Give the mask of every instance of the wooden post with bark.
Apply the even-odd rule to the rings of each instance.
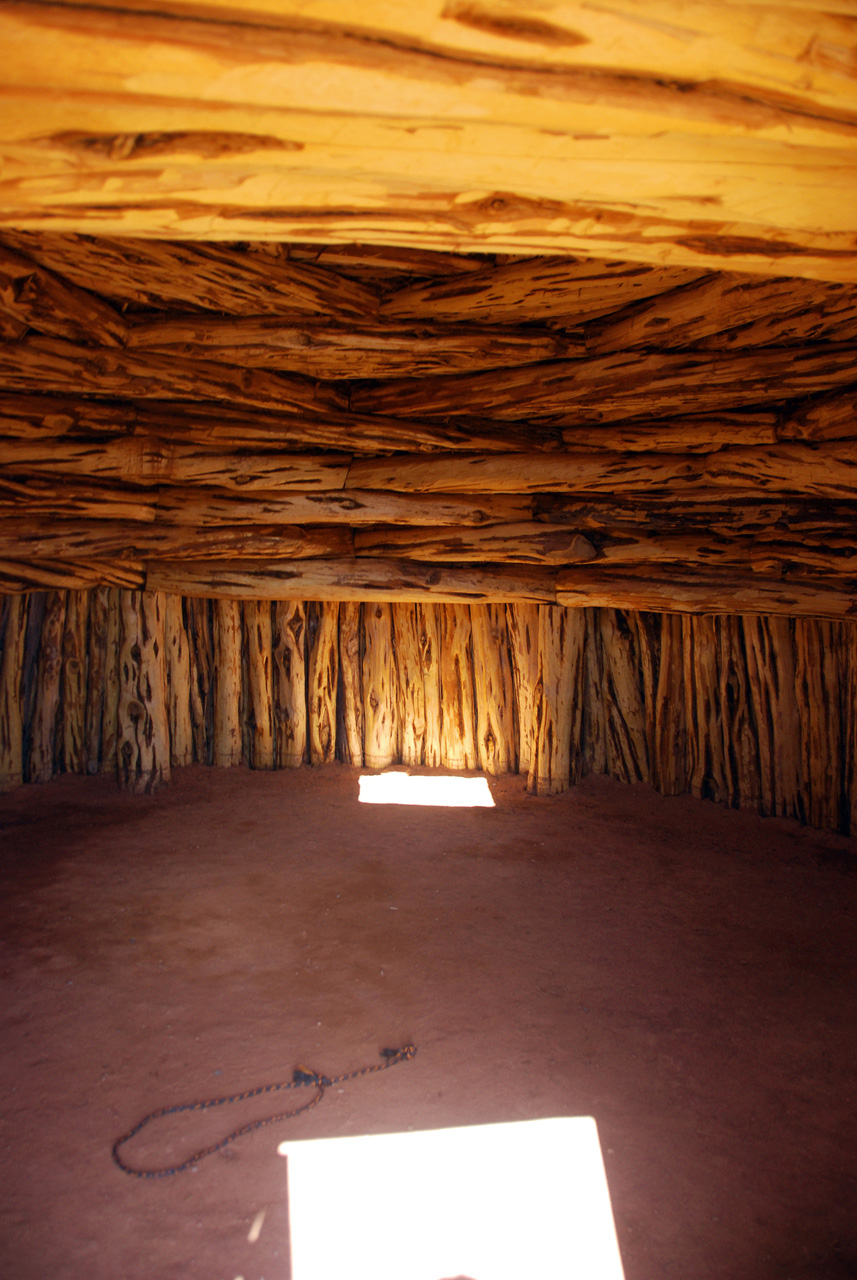
[[[23,783],[23,748],[22,683],[29,600],[27,596],[19,594],[9,597],[2,634],[2,650],[0,654],[0,793],[13,789]]]

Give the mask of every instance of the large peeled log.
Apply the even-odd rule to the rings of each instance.
[[[72,590],[67,593],[67,604],[63,637],[62,676],[62,765],[63,771],[77,773],[86,772],[85,730],[86,726],[88,592]]]
[[[165,664],[163,622],[164,597],[152,592],[122,591],[120,597],[120,678],[118,760],[118,776],[121,789],[138,794],[153,792],[170,778],[169,737],[165,696]]]
[[[344,760],[353,766],[359,767],[363,765],[364,723],[361,647],[361,620],[362,606],[355,602],[345,602],[340,605],[339,618],[339,651],[341,706],[343,737],[341,748]]]
[[[170,734],[170,761],[172,766],[185,766],[193,762],[193,731],[191,711],[191,684],[190,643],[184,621],[181,596],[166,594],[164,598],[164,625],[165,659],[168,705],[168,719]]]

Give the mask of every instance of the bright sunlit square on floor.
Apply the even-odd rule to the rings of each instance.
[[[567,1117],[406,1133],[285,1142],[278,1149],[288,1160],[288,1186],[293,1280],[375,1280],[387,1276],[421,1280],[622,1280],[623,1276],[596,1124],[592,1117]]]
[[[436,776],[413,776],[404,772],[390,772],[377,775],[362,775],[359,779],[359,799],[361,803],[378,804],[415,805],[439,807],[495,807],[486,777]]]

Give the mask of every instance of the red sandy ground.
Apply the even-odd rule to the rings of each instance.
[[[527,798],[517,777],[493,782],[496,810],[437,810],[357,805],[357,771],[336,767],[274,774],[186,769],[157,797],[125,798],[109,780],[68,778],[20,790],[0,802],[5,921],[3,952],[0,1164],[3,1192],[0,1274],[9,1280],[288,1280],[282,1140],[586,1113],[598,1120],[627,1280],[840,1280],[857,1275],[854,968],[857,844],[779,822],[592,778],[558,800]],[[178,1177],[149,1183],[128,1178],[111,1164],[111,1141],[152,1108],[289,1078],[298,1062],[331,1074],[376,1061],[379,1048],[417,1042],[416,1060],[328,1093],[320,1107],[297,1120],[253,1134]],[[224,1112],[176,1117],[127,1147],[128,1158],[167,1164],[251,1118],[281,1109],[298,1095],[278,1094]],[[266,1211],[258,1242],[247,1236],[261,1209]]]

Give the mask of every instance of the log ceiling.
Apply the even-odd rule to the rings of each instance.
[[[7,334],[0,346],[0,579],[6,591],[105,584],[208,597],[529,602],[666,610],[850,617],[857,613],[857,342],[857,286],[579,259],[527,259],[261,242],[215,246],[7,231],[0,236],[0,308]],[[824,332],[801,330],[800,317],[827,308]]]
[[[188,596],[275,599],[491,601],[842,618],[857,617],[857,4],[844,0],[782,4],[617,0],[607,8],[549,0],[360,0],[130,1],[102,9],[74,3],[3,5],[0,22],[0,591],[137,585]]]

